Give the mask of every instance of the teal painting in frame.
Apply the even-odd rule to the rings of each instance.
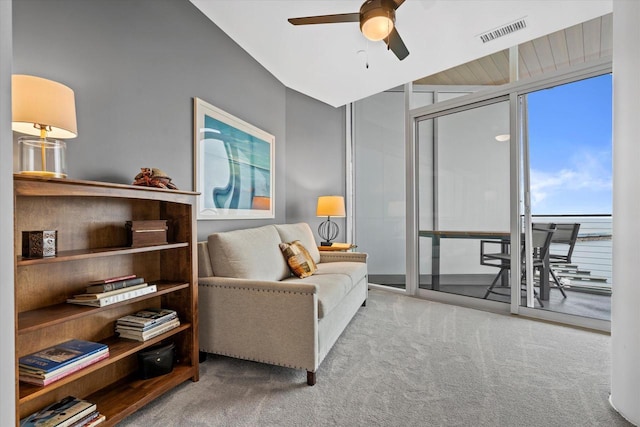
[[[199,192],[197,220],[234,219],[255,219],[274,218],[274,148],[275,140],[274,136],[198,98],[194,98],[194,182],[195,191]]]

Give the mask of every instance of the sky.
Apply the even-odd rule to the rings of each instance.
[[[532,213],[549,215],[568,214],[612,214],[612,75],[608,74],[528,94],[528,105]]]

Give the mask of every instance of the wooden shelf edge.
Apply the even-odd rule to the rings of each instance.
[[[172,283],[160,281],[156,281],[157,287],[157,291],[152,293],[123,301],[102,307],[93,307],[63,303],[50,306],[39,309],[18,313],[18,319],[16,331],[18,335],[29,333],[42,328],[52,326],[69,321],[92,315],[100,311],[109,310],[115,307],[118,307],[184,289],[189,287],[190,283]]]
[[[109,357],[92,365],[86,367],[62,379],[43,387],[21,382],[19,399],[20,405],[40,396],[48,393],[55,389],[72,382],[86,375],[110,365],[143,349],[153,345],[191,328],[193,326],[189,323],[184,323],[179,326],[163,334],[143,342],[126,339],[121,339],[115,336],[102,342],[109,346]]]
[[[32,265],[63,262],[100,257],[122,255],[149,252],[186,247],[190,244],[187,242],[180,242],[178,243],[171,243],[167,244],[141,247],[126,247],[104,248],[98,248],[82,250],[78,250],[60,251],[56,256],[41,258],[24,258],[20,256],[17,257],[17,267]]]
[[[51,186],[58,186],[62,188],[66,195],[82,196],[99,194],[100,196],[106,191],[108,196],[117,193],[117,197],[122,197],[118,192],[124,193],[131,198],[130,192],[143,192],[148,193],[147,198],[152,198],[155,194],[159,197],[167,196],[165,197],[175,197],[175,195],[196,196],[200,194],[199,192],[184,190],[162,189],[162,188],[105,182],[64,178],[56,178],[36,177],[19,174],[14,174],[13,177],[18,189],[18,195],[25,196],[35,196],[39,195],[40,186],[44,184]]]

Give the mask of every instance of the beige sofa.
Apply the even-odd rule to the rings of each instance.
[[[318,367],[359,308],[366,304],[368,284],[366,260],[367,255],[363,253],[318,251],[312,231],[306,223],[293,224],[273,225],[213,234],[198,245],[199,276],[199,347],[202,352],[211,353],[283,366],[307,371],[307,383],[314,386]],[[318,270],[311,276],[302,279],[292,275],[279,247],[279,243],[300,240],[317,264]]]

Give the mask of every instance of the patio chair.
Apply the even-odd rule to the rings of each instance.
[[[567,223],[563,224],[555,224],[555,230],[553,234],[551,242],[553,246],[549,252],[549,260],[550,264],[557,263],[570,264],[572,255],[580,227],[580,223]],[[564,285],[557,277],[552,267],[549,271],[557,287],[565,299],[567,296],[564,290]],[[535,227],[545,228],[548,224],[537,223],[532,225]]]
[[[496,276],[487,290],[483,298],[487,299],[490,294],[509,296],[510,294],[500,292],[495,289],[499,279],[511,269],[510,251],[506,243],[493,240],[481,240],[481,257],[480,261],[481,265],[493,266],[500,269]],[[542,275],[549,268],[545,259],[550,246],[553,233],[555,229],[555,224],[549,224],[544,227],[533,227],[531,235],[533,252],[532,265],[534,270],[540,270]],[[521,284],[521,290],[525,283],[525,245],[523,240],[521,251],[521,276],[520,280]],[[501,248],[500,252],[491,253],[487,251],[488,245],[500,244]],[[542,308],[544,305],[540,299],[538,293],[534,290],[534,296]]]
[[[570,223],[568,224],[556,224],[556,229],[554,232],[552,239],[552,243],[554,246],[550,249],[549,256],[551,262],[564,263],[570,264],[572,255],[577,239],[578,234],[580,227],[580,223]]]

